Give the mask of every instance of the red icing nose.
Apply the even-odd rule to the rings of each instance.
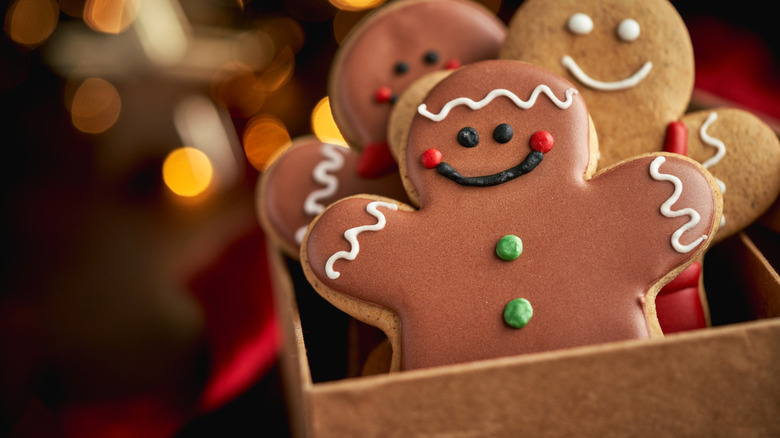
[[[452,70],[461,67],[461,62],[456,58],[452,58],[445,63],[444,68]]]
[[[540,152],[545,153],[552,149],[554,143],[554,139],[552,135],[545,131],[536,131],[531,137],[530,141],[530,145],[532,149]]]
[[[375,101],[378,103],[386,103],[391,101],[393,95],[391,90],[389,87],[383,86],[378,89],[375,93]]]

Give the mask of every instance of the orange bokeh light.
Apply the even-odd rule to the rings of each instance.
[[[287,129],[281,121],[274,117],[267,115],[261,115],[250,120],[245,129],[243,141],[245,154],[252,165],[259,171],[265,171],[275,158],[290,145],[291,141],[290,136]]]
[[[163,164],[163,179],[166,185],[171,191],[180,196],[187,197],[194,197],[203,194],[211,185],[214,174],[214,170],[211,161],[205,153],[198,149],[191,147],[182,147],[172,151],[166,158]]]
[[[133,22],[137,15],[141,0],[87,0],[84,7],[83,19],[86,24],[95,31],[112,34],[117,34],[126,30]]]
[[[59,14],[59,8],[54,0],[17,0],[11,4],[7,10],[5,20],[5,32],[12,40],[19,44],[30,47],[34,47],[43,43],[52,33],[57,26]]]
[[[82,132],[95,134],[103,132],[113,126],[119,117],[122,105],[120,95],[114,86],[106,80],[98,78],[89,78],[84,81],[75,92],[70,108],[73,125]]]

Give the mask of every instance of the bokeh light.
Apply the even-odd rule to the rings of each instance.
[[[133,22],[137,16],[141,0],[87,0],[84,7],[83,19],[86,24],[95,31],[112,34],[117,34],[126,30]]]
[[[311,120],[312,130],[317,138],[324,142],[346,146],[348,145],[339,130],[333,118],[329,103],[329,98],[325,97],[316,104],[311,115]]]
[[[75,127],[82,132],[94,134],[104,132],[115,124],[121,112],[121,98],[116,88],[106,80],[99,78],[88,78],[76,89],[70,107],[72,122]]]
[[[185,197],[194,197],[203,194],[210,186],[212,182],[214,174],[213,167],[211,162],[204,152],[192,147],[182,147],[172,151],[165,159],[162,170],[163,176],[163,180],[168,188],[176,194]]]
[[[374,8],[384,3],[387,0],[329,0],[332,5],[341,10],[352,11],[357,11]]]
[[[268,35],[273,42],[277,50],[284,47],[289,47],[294,53],[298,53],[303,46],[305,39],[305,35],[302,27],[298,21],[288,17],[276,17],[262,22],[261,27],[262,31]]]
[[[212,96],[214,100],[227,109],[236,117],[249,117],[260,111],[268,94],[267,90],[262,86],[255,71],[246,64],[239,62],[234,62],[221,67],[215,72],[212,82]]]
[[[291,139],[288,131],[284,124],[278,119],[269,115],[261,115],[253,118],[249,121],[245,129],[243,138],[244,150],[247,158],[254,168],[260,171],[265,171],[275,158],[290,145]]]
[[[40,45],[49,37],[57,26],[59,14],[59,8],[54,0],[16,0],[7,8],[4,27],[7,35],[15,42],[24,46],[33,47]]]

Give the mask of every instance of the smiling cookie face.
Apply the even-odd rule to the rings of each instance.
[[[545,0],[529,0],[520,7],[510,23],[509,32],[500,57],[530,62],[564,76],[576,85],[587,103],[599,132],[601,151],[599,167],[604,167],[625,158],[647,151],[641,149],[642,144],[662,145],[664,129],[669,122],[678,119],[686,109],[692,92],[694,77],[693,54],[689,35],[679,15],[667,0],[609,0],[605,1]]]
[[[392,105],[405,88],[415,80],[432,71],[458,67],[475,61],[496,58],[505,36],[505,25],[480,4],[457,0],[402,0],[383,7],[359,24],[339,50],[329,79],[329,91],[334,117],[348,143],[354,148],[361,149],[368,144],[386,141],[388,120]]]
[[[495,81],[496,87],[486,90],[480,78],[495,68],[484,62],[484,70],[472,69],[449,78],[444,84],[434,88],[417,111],[410,130],[405,169],[414,188],[429,202],[436,202],[428,196],[455,190],[481,197],[477,189],[498,186],[532,186],[545,179],[554,178],[575,184],[592,171],[589,165],[591,151],[597,147],[582,140],[590,138],[588,114],[578,90],[570,83],[541,69],[523,63],[495,64],[507,73]]]

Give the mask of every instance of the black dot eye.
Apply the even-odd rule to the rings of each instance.
[[[394,66],[394,70],[396,74],[403,74],[409,71],[409,66],[406,62],[402,61],[398,61]]]
[[[474,128],[470,127],[463,127],[458,133],[457,137],[458,141],[462,146],[470,148],[479,145],[479,136],[477,132]]]
[[[493,133],[493,138],[499,143],[503,144],[508,142],[512,139],[513,135],[513,129],[509,124],[503,123],[496,127]]]
[[[425,63],[429,64],[433,64],[439,61],[439,53],[433,50],[428,50],[424,55],[423,59]]]

